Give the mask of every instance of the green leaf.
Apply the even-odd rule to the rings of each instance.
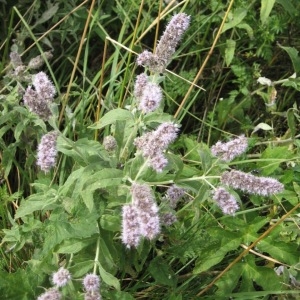
[[[97,189],[109,187],[114,186],[118,186],[122,183],[123,177],[123,171],[121,170],[107,168],[109,169],[104,169],[91,175],[84,183],[82,186],[82,190],[80,194],[83,200],[90,212],[92,211],[94,206],[93,199],[93,194]]]
[[[296,73],[296,75],[298,75],[300,71],[300,57],[298,55],[298,50],[296,48],[292,47],[285,47],[278,44],[279,47],[286,51],[290,58],[292,62],[294,69],[294,70]]]
[[[160,285],[164,285],[168,286],[175,287],[177,282],[177,277],[171,268],[168,262],[167,262],[160,257],[155,257],[151,262],[148,268],[149,271],[155,280],[156,283]]]
[[[119,216],[107,215],[106,213],[104,216],[103,214],[100,220],[100,224],[103,229],[114,232],[119,231],[121,227],[121,221]]]
[[[15,217],[17,220],[17,218],[21,218],[34,212],[40,210],[49,210],[53,209],[57,207],[56,200],[57,202],[56,190],[52,189],[50,189],[46,194],[44,193],[38,193],[28,197],[27,199],[22,201],[21,204],[17,210]]]
[[[236,46],[236,42],[235,41],[231,39],[227,39],[226,42],[225,57],[225,61],[227,68],[230,65],[234,57],[235,50]]]
[[[240,233],[234,232],[230,232],[220,228],[211,228],[207,230],[213,238],[220,238],[220,244],[215,245],[208,250],[200,256],[198,260],[196,261],[196,265],[193,271],[194,274],[198,274],[208,270],[217,264],[222,261],[225,256],[229,251],[236,250],[242,242],[242,238]]]
[[[56,251],[57,253],[68,254],[72,254],[77,253],[81,250],[89,245],[96,240],[94,239],[79,240],[77,239],[71,239],[67,240],[64,240],[62,244],[60,245]]]
[[[294,6],[290,0],[276,0],[276,2],[280,4],[291,16],[295,16],[297,14],[297,10]]]
[[[235,27],[236,26],[245,18],[248,12],[246,9],[242,8],[238,8],[234,10],[232,17],[228,22],[224,24],[222,31],[222,33],[223,33],[228,30]]]
[[[275,3],[275,0],[261,0],[260,21],[261,19],[262,24],[266,23],[267,20],[273,7]]]
[[[94,265],[95,262],[92,260],[85,260],[85,261],[77,263],[76,263],[72,266],[69,269],[71,273],[74,278],[81,278],[88,273],[93,269]]]
[[[42,15],[36,22],[33,26],[34,27],[47,21],[53,17],[57,12],[59,8],[59,4],[57,3],[54,5],[49,4],[49,9],[45,11]]]
[[[120,291],[120,283],[119,281],[116,277],[104,270],[104,269],[99,263],[99,270],[101,278],[106,284],[113,287],[117,290]]]
[[[108,125],[113,124],[118,120],[120,121],[123,120],[133,120],[133,116],[131,112],[127,110],[119,108],[107,112],[98,122],[88,127],[92,129],[100,129]]]
[[[296,264],[299,260],[299,253],[297,249],[293,243],[289,243],[289,244],[283,242],[279,242],[275,240],[273,236],[268,236],[268,237],[261,241],[260,241],[258,245],[256,246],[259,251],[269,253],[272,257],[281,262],[287,264],[292,265]]]

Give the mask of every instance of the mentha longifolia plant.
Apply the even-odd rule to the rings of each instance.
[[[198,174],[187,175],[181,155],[172,150],[172,145],[180,135],[180,124],[171,116],[163,112],[163,91],[160,84],[164,78],[163,75],[175,52],[177,46],[190,24],[190,17],[184,13],[178,13],[172,17],[161,38],[154,53],[146,50],[139,54],[136,61],[138,65],[144,68],[144,72],[136,76],[130,102],[124,109],[117,108],[107,112],[91,129],[108,129],[102,142],[82,140],[72,141],[59,131],[54,122],[48,122],[52,129],[41,137],[37,153],[37,166],[50,177],[52,168],[57,168],[57,160],[58,152],[74,160],[74,167],[69,177],[57,190],[52,190],[48,194],[43,191],[46,205],[33,208],[34,195],[21,204],[16,216],[23,219],[29,212],[37,210],[51,210],[49,223],[63,212],[70,221],[82,211],[80,225],[70,223],[68,229],[71,233],[58,241],[52,241],[53,250],[47,241],[49,236],[44,237],[47,250],[60,253],[59,249],[66,249],[64,240],[74,241],[78,249],[70,251],[63,264],[58,254],[57,271],[51,274],[51,287],[39,295],[37,299],[61,299],[66,293],[66,288],[79,280],[82,284],[79,294],[86,299],[101,299],[100,288],[103,293],[111,286],[120,290],[115,262],[105,270],[102,250],[117,244],[121,245],[126,253],[155,245],[155,241],[167,233],[162,229],[179,221],[176,211],[179,202],[184,205],[183,199],[198,197],[194,183],[202,182],[211,188],[210,200],[209,204],[219,212],[234,217],[243,204],[236,197],[237,191],[262,196],[268,196],[281,192],[284,186],[274,178],[261,177],[232,168],[234,160],[244,154],[248,147],[248,139],[243,134],[225,142],[219,141],[208,150],[212,163],[205,171],[198,168]],[[33,75],[32,83],[23,93],[23,101],[28,110],[46,122],[53,118],[52,107],[56,92],[52,83],[43,71]],[[75,258],[93,245],[96,249],[94,259],[90,259],[80,272]],[[11,55],[14,65],[17,69],[22,63],[17,63],[16,55]],[[79,247],[76,242],[86,239],[85,245]],[[85,227],[80,234],[75,230],[80,230],[80,226]],[[102,235],[105,230],[114,233]],[[75,290],[70,288],[67,291],[72,294]]]

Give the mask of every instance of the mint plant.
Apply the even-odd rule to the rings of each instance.
[[[191,299],[207,291],[211,297],[222,297],[237,293],[255,293],[256,288],[268,293],[291,291],[283,283],[292,282],[294,288],[298,283],[298,252],[284,240],[283,233],[287,230],[290,239],[296,244],[298,223],[284,223],[299,206],[295,200],[299,186],[292,192],[290,176],[284,173],[281,162],[298,163],[298,155],[285,149],[287,157],[285,161],[275,156],[283,150],[269,147],[257,157],[263,146],[257,136],[251,136],[244,132],[219,140],[212,145],[197,141],[193,136],[185,134],[181,122],[165,111],[167,104],[163,81],[168,80],[166,73],[179,44],[186,37],[189,26],[193,23],[193,17],[179,12],[171,18],[154,51],[144,50],[135,59],[139,70],[143,70],[129,86],[123,103],[118,105],[109,99],[101,99],[101,114],[94,124],[88,117],[82,124],[77,120],[83,111],[91,109],[92,105],[85,103],[73,110],[68,103],[63,119],[59,117],[60,93],[45,71],[35,73],[35,66],[41,67],[40,59],[48,56],[42,55],[25,65],[16,51],[10,55],[13,75],[8,75],[16,95],[14,113],[21,117],[25,125],[14,132],[16,139],[29,128],[33,127],[30,137],[35,143],[24,148],[29,157],[30,174],[37,173],[33,178],[29,194],[19,202],[14,213],[9,215],[10,229],[3,229],[2,245],[7,253],[27,252],[25,273],[15,276],[33,278],[28,297],[39,299],[132,299],[136,298],[155,299]],[[280,206],[287,213],[278,220],[274,210]],[[251,173],[257,165],[262,170],[262,174]],[[5,165],[5,174],[9,173],[11,166]],[[272,265],[265,267],[263,259]],[[238,258],[231,264],[232,255]],[[2,106],[8,111],[8,103]],[[1,122],[6,122],[3,114]],[[277,226],[269,226],[272,221]]]

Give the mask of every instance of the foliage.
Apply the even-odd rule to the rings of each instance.
[[[297,35],[300,3],[295,0],[251,0],[236,0],[227,16],[228,1],[184,1],[176,7],[161,1],[65,1],[16,1],[1,4],[6,21],[1,36],[6,38],[1,45],[0,116],[1,181],[0,192],[0,232],[1,236],[0,261],[0,290],[3,299],[35,299],[53,284],[51,277],[62,266],[70,271],[73,280],[60,289],[64,299],[83,299],[85,291],[81,283],[85,275],[91,273],[100,275],[102,299],[228,299],[296,299],[299,294],[299,243],[300,151],[299,74],[300,64]],[[132,202],[132,188],[134,181],[150,187],[159,209],[160,218],[169,213],[178,220],[172,224],[161,224],[160,232],[155,239],[142,239],[139,245],[128,249],[122,242],[123,207]],[[146,49],[154,49],[164,29],[174,12],[184,12],[191,17],[191,23],[164,74],[151,73],[136,64],[136,55]],[[247,177],[274,178],[284,185],[284,191],[264,197],[227,186],[226,191],[235,199],[238,210],[228,216],[214,197],[215,190],[222,185],[222,174],[231,170],[240,170]],[[159,173],[149,163],[149,159],[138,145],[137,140],[167,123],[179,125],[179,137],[162,151],[168,163]],[[33,77],[41,70],[48,74],[57,92],[50,106],[51,117],[43,120],[24,105],[23,96]],[[143,72],[148,75],[151,81],[162,88],[164,96],[159,108],[147,114],[140,111],[135,91],[135,77]],[[42,137],[49,132],[56,132],[58,157],[54,169],[44,174],[36,165],[37,149]],[[241,151],[230,162],[218,158],[212,147],[219,141],[232,141],[242,134],[246,135],[248,151]],[[174,184],[185,191],[175,208],[168,205],[168,188]],[[18,73],[11,56],[11,51],[20,54],[24,68]],[[31,60],[39,55],[44,62],[40,70],[28,67]],[[207,55],[209,59],[199,79],[193,82]],[[114,136],[115,146],[108,149],[105,139]],[[52,50],[52,59],[44,54],[47,50]],[[224,19],[225,23],[218,36],[217,31]],[[188,102],[182,101],[188,94]],[[212,49],[215,37],[217,42]]]

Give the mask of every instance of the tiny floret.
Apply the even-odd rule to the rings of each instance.
[[[40,72],[33,76],[33,86],[34,86],[36,91],[41,97],[45,99],[45,101],[52,101],[56,93],[55,87],[49,79],[47,75],[43,72]]]
[[[84,277],[83,281],[83,285],[85,290],[88,291],[98,291],[100,287],[100,281],[99,276],[98,276],[94,274],[88,274]]]
[[[261,177],[255,176],[251,174],[236,170],[232,170],[224,172],[221,176],[221,180],[222,184],[247,192],[251,194],[255,194],[263,196],[267,196],[279,193],[284,190],[284,185],[277,180],[273,178],[265,177]]]
[[[236,157],[240,155],[245,152],[248,146],[248,142],[246,137],[243,135],[226,143],[223,143],[219,141],[213,146],[211,148],[212,154],[217,157],[226,162],[230,162],[231,161]]]
[[[69,271],[66,269],[62,267],[57,271],[58,272],[53,273],[52,277],[52,281],[55,286],[58,287],[62,287],[66,285],[71,279],[71,275]]]
[[[41,140],[40,144],[38,146],[37,160],[37,164],[41,169],[41,170],[45,172],[49,172],[51,168],[55,166],[56,162],[57,152],[56,144],[58,135],[57,132],[51,132],[49,133],[44,135]]]

